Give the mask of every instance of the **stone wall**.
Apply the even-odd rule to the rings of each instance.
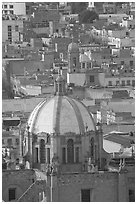
[[[6,202],[10,201],[9,200],[9,189],[11,188],[15,188],[16,190],[16,198],[14,201],[14,202],[19,200],[19,202],[27,202],[31,201],[35,202],[43,199],[45,195],[45,189],[44,191],[46,184],[46,180],[43,179],[43,180],[36,178],[36,175],[34,170],[27,169],[25,170],[4,170],[2,173],[2,199]]]
[[[89,189],[90,191],[90,201],[97,202],[110,202],[127,201],[128,199],[126,193],[127,187],[126,183],[125,174],[122,174],[119,176],[118,172],[98,172],[94,173],[68,173],[60,175],[56,181],[56,176],[53,176],[53,184],[55,180],[56,184],[53,185],[53,203],[54,201],[63,202],[78,202],[82,201],[81,198],[81,190],[84,189]],[[120,191],[121,195],[118,195]]]
[[[91,189],[91,193],[90,198],[91,196],[91,201],[98,202],[116,202],[117,200],[117,178],[118,178],[116,173],[96,173],[94,174],[86,173],[84,174],[74,174],[62,175],[59,180],[59,201],[65,202],[66,201],[80,202],[81,200],[81,189]]]

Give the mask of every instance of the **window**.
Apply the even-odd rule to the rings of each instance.
[[[73,60],[73,67],[76,67],[76,57],[74,57]]]
[[[46,140],[42,139],[40,141],[40,162],[41,164],[45,163],[46,158],[45,157],[45,141]]]
[[[94,156],[94,138],[92,137],[90,142],[91,148],[91,158],[95,157]]]
[[[12,30],[12,26],[8,26],[8,32],[11,32]]]
[[[38,148],[35,148],[35,160],[37,164],[39,162],[38,155]]]
[[[135,191],[133,190],[129,190],[129,202],[135,202]]]
[[[72,139],[69,139],[67,142],[67,162],[70,163],[74,163],[74,143]]]
[[[132,86],[135,87],[135,80],[132,80]]]
[[[47,163],[50,164],[50,148],[47,148]]]
[[[19,145],[19,138],[16,138],[16,145]]]
[[[59,84],[59,88],[58,92],[62,92],[62,84]]]
[[[12,9],[13,9],[13,5],[9,5],[9,8]]]
[[[4,5],[4,9],[7,9],[7,5]]]
[[[63,147],[62,150],[62,163],[64,163],[65,165],[66,161],[66,148]]]
[[[14,14],[14,11],[12,10],[8,12],[11,14]]]
[[[129,32],[126,32],[126,36],[129,36]]]
[[[124,61],[121,61],[121,65],[124,65]]]
[[[85,69],[85,63],[82,63],[82,68]]]
[[[116,86],[117,86],[121,83],[119,81],[116,81]]]
[[[76,147],[75,152],[76,163],[79,163],[79,147]]]
[[[16,198],[16,188],[10,188],[9,191],[9,201],[15,200]]]
[[[90,202],[90,189],[82,189],[81,192],[81,201],[84,202]]]
[[[4,144],[4,139],[2,139],[2,143],[4,146],[5,142]]]
[[[130,64],[130,66],[133,66],[133,61],[131,59]]]
[[[91,68],[91,63],[88,63],[88,68]]]
[[[7,141],[8,146],[11,146],[12,144],[12,139],[10,137]]]
[[[8,32],[8,37],[11,37],[12,35],[12,33],[10,32]]]
[[[125,86],[125,80],[122,80],[122,86]]]
[[[92,75],[90,75],[90,82],[94,82],[94,76]]]
[[[130,83],[130,80],[127,80],[127,84],[129,87]]]
[[[108,81],[108,86],[112,86],[112,81]]]

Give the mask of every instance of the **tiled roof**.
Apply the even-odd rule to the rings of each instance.
[[[106,140],[107,140],[123,145],[125,147],[130,147],[130,141],[133,140],[133,142],[135,138],[127,135],[126,136],[124,135],[112,133],[112,134],[105,135],[104,138]]]

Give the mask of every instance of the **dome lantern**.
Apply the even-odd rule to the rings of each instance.
[[[65,80],[62,75],[62,67],[60,67],[58,71],[58,76],[56,80],[55,79],[54,88],[55,95],[65,95],[66,93],[66,89],[65,84],[66,86]]]

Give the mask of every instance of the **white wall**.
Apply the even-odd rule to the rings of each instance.
[[[83,86],[86,80],[86,76],[85,73],[72,73],[74,74],[67,73],[67,83],[70,84],[68,83],[73,83],[77,86]]]
[[[40,94],[41,94],[41,87],[39,86],[29,86],[29,85],[25,87],[25,89],[28,95],[32,95],[32,96],[36,95],[36,96]]]
[[[117,77],[105,77],[105,74],[101,73],[99,75],[99,81],[100,85],[104,87],[104,86],[108,86],[109,85],[109,81],[112,81],[112,86],[116,86],[116,81],[120,81],[120,83],[121,85],[121,81],[124,80],[125,80],[125,87],[127,84],[127,80],[130,80],[130,84],[132,85],[132,80],[136,80],[135,79],[134,75],[133,77],[119,77],[121,78]]]
[[[20,2],[16,3],[18,2],[14,3],[13,2],[14,10],[14,14],[19,15],[26,15],[26,7],[25,3],[22,2],[18,3]]]
[[[26,99],[12,99],[2,100],[2,112],[7,112],[10,111],[8,112],[12,111],[10,112],[14,111],[27,112],[31,112],[36,106],[39,102],[43,100],[43,98],[38,98],[32,97],[34,98]]]

